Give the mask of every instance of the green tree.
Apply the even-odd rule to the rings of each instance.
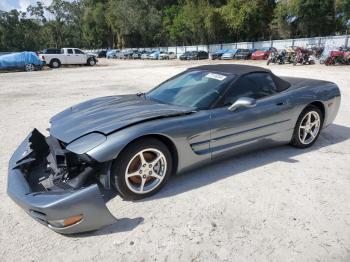
[[[107,22],[106,14],[106,10],[107,2],[103,0],[99,0],[93,1],[85,1],[84,12],[82,22],[83,36],[89,46],[97,48],[110,47],[113,45],[113,38],[112,33],[110,27]]]
[[[350,24],[349,26],[350,20],[350,1],[348,0],[337,0],[336,3],[336,7],[337,29],[344,32],[350,32]]]
[[[107,19],[108,23],[116,35],[116,40],[118,48],[131,47],[135,47],[150,46],[159,44],[161,36],[162,36],[161,25],[162,20],[159,12],[155,7],[151,5],[151,1],[143,0],[110,0],[108,4]]]
[[[268,38],[270,35],[270,29],[269,25],[273,18],[273,12],[275,5],[275,1],[271,0],[229,0],[227,4],[222,7],[222,14],[228,26],[235,41],[249,41]]]
[[[279,2],[275,11],[275,18],[274,22],[278,25],[278,31],[281,36],[298,37],[309,37],[336,34],[336,17],[335,13],[336,7],[334,0],[285,0]]]

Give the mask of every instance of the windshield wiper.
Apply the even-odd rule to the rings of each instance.
[[[143,96],[144,97],[145,97],[145,93],[143,92],[138,92],[136,95],[139,97]]]

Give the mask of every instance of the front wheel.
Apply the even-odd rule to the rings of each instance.
[[[89,58],[87,62],[87,63],[89,66],[93,66],[96,65],[96,60],[93,58]]]
[[[113,163],[111,172],[113,184],[122,197],[126,199],[135,200],[142,199],[155,194],[164,186],[172,171],[172,160],[171,155],[167,147],[157,139],[149,138],[130,144]]]
[[[306,107],[300,115],[296,124],[291,142],[291,146],[292,145],[298,148],[306,148],[312,146],[317,140],[323,125],[323,117],[322,113],[319,108],[311,105]]]

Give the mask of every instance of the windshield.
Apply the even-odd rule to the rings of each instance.
[[[146,94],[146,99],[156,100],[162,103],[189,107],[193,107],[197,109],[208,109],[213,102],[219,97],[222,91],[226,86],[229,81],[233,79],[234,75],[231,74],[215,73],[207,71],[191,70],[186,72],[168,80]]]

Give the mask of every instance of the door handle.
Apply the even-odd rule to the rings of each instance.
[[[284,101],[283,101],[276,103],[277,106],[281,106],[286,104],[286,102]]]

